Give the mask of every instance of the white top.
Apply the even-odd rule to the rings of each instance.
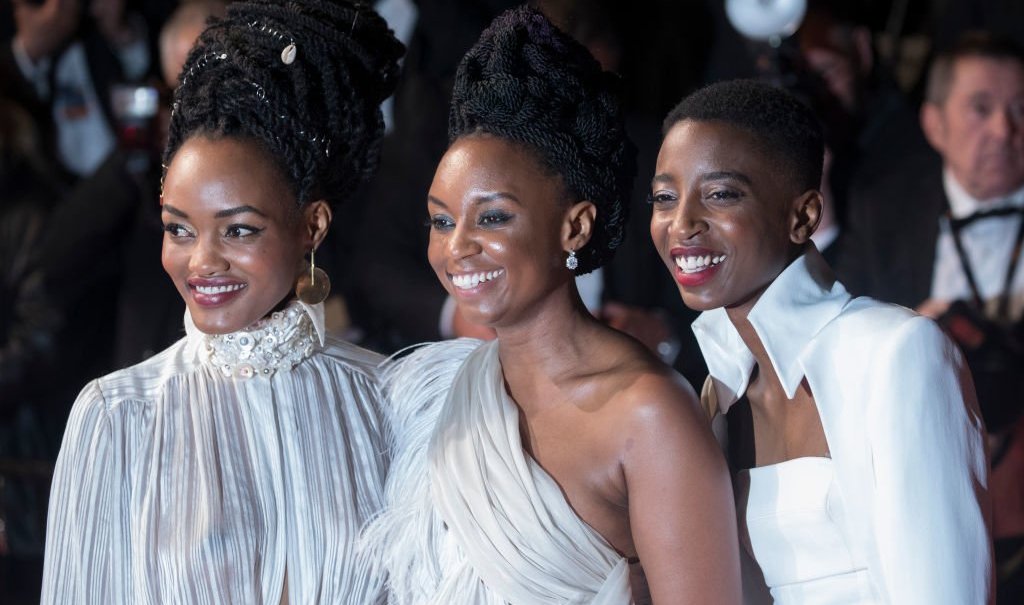
[[[866,569],[856,562],[845,534],[845,505],[837,485],[832,461],[828,458],[806,457],[739,472],[735,484],[741,539],[751,556],[760,563],[761,570],[776,605],[878,605],[882,603],[875,595]]]
[[[365,538],[389,571],[389,603],[401,605],[565,605],[632,605],[628,562],[574,512],[557,483],[522,448],[518,408],[506,392],[496,341],[483,343],[468,338],[426,346],[389,367],[384,387],[391,407],[395,458],[387,484],[388,509],[370,527]]]
[[[994,599],[985,435],[968,370],[959,351],[934,322],[904,308],[865,298],[852,299],[836,278],[814,247],[790,264],[764,292],[747,317],[760,339],[789,399],[805,379],[819,414],[844,503],[843,529],[856,567],[866,568],[875,593],[882,602],[902,605],[985,604]],[[710,406],[725,411],[745,392],[755,360],[722,308],[703,313],[693,326],[711,375]]]
[[[960,231],[961,240],[988,312],[994,315],[998,297],[1003,291],[1006,276],[1022,215],[1007,215],[978,220],[965,225]],[[972,293],[954,244],[948,221],[943,218],[940,222],[940,229],[937,241],[931,296],[941,301],[970,300]],[[953,218],[963,218],[977,211],[1007,207],[1024,208],[1024,187],[1005,198],[981,201],[973,199],[947,170],[944,175],[944,186]],[[1013,319],[1020,318],[1024,309],[1024,262],[1011,282],[1010,314]]]
[[[55,471],[49,510],[42,602],[48,604],[277,604],[281,602],[363,605],[377,601],[381,586],[354,545],[360,528],[382,505],[386,469],[376,376],[377,355],[323,335],[323,308],[297,303],[244,331],[222,336],[200,334],[186,315],[187,337],[151,359],[89,383],[74,404]]]

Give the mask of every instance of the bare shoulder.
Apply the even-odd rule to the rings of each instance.
[[[652,355],[641,344],[630,342],[625,344],[618,363],[608,369],[602,379],[608,398],[602,413],[606,416],[604,425],[619,438],[612,438],[629,449],[645,443],[663,447],[672,442],[687,443],[692,445],[716,447],[709,426],[695,390],[682,376]]]

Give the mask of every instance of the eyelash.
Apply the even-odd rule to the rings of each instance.
[[[454,222],[449,217],[442,215],[436,215],[429,218],[426,223],[426,226],[437,231],[445,231],[454,227]]]
[[[480,215],[478,219],[478,223],[481,227],[488,228],[498,227],[507,223],[515,217],[507,212],[499,211],[488,211]],[[437,231],[447,231],[455,227],[455,223],[451,218],[443,215],[436,215],[427,219],[426,226]]]
[[[743,197],[742,192],[728,189],[723,190],[717,190],[709,192],[706,197],[713,200],[726,201],[730,201],[739,199]]]
[[[646,199],[647,203],[653,205],[658,205],[668,203],[676,200],[675,196],[666,192],[660,192],[656,193],[649,193]]]
[[[224,237],[243,238],[255,236],[262,232],[264,229],[242,224],[231,224],[225,230]],[[247,231],[250,233],[240,234],[236,233],[241,230]],[[236,232],[233,236],[232,232]]]
[[[241,239],[256,236],[265,229],[243,224],[232,224],[227,227],[224,232],[224,237]],[[164,226],[164,231],[168,233],[172,238],[179,239],[195,236],[187,227],[177,223],[169,223]],[[239,233],[244,230],[248,233]]]
[[[178,239],[190,236],[192,235],[190,231],[182,225],[175,223],[169,223],[164,226],[164,231],[168,233],[172,237]]]
[[[499,226],[508,222],[514,217],[510,214],[502,211],[495,210],[486,212],[480,215],[478,222],[481,226],[488,227]]]
[[[744,196],[742,192],[729,189],[720,189],[705,194],[705,198],[713,201],[728,202],[738,200]],[[655,206],[664,205],[668,205],[679,200],[674,194],[666,192],[649,193],[646,199],[647,203]]]

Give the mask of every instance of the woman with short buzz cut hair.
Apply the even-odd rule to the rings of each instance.
[[[994,602],[986,443],[971,376],[960,351],[936,323],[905,308],[849,294],[810,239],[820,220],[823,200],[820,190],[824,149],[822,129],[812,110],[787,92],[762,82],[740,80],[712,84],[688,96],[669,114],[652,184],[651,236],[687,307],[703,312],[692,325],[710,372],[702,394],[709,418],[726,415],[741,537],[777,605],[985,604]]]

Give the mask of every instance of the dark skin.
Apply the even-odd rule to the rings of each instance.
[[[754,441],[754,465],[762,466],[806,456],[829,456],[829,451],[813,395],[803,380],[792,400],[788,398],[748,315],[765,290],[791,262],[803,252],[821,217],[822,197],[819,191],[802,189],[759,139],[749,132],[721,122],[684,120],[671,127],[661,147],[652,186],[653,213],[650,227],[655,246],[679,283],[682,300],[693,309],[706,310],[723,307],[756,361],[746,394],[750,402]],[[698,248],[713,257],[725,257],[701,284],[680,269],[677,259]]]
[[[474,134],[456,141],[439,164],[427,203],[432,225],[429,252],[430,262],[468,321],[494,329],[508,392],[520,409],[522,446],[559,485],[572,509],[625,557],[639,556],[643,569],[634,569],[634,591],[638,602],[649,602],[641,580],[645,573],[654,603],[740,603],[738,552],[729,474],[694,394],[682,378],[654,358],[642,344],[594,319],[581,303],[572,274],[563,266],[569,249],[580,250],[590,238],[597,211],[593,203],[570,201],[561,178],[545,171],[531,153],[503,139]],[[480,286],[465,287],[465,276],[490,275]]]

